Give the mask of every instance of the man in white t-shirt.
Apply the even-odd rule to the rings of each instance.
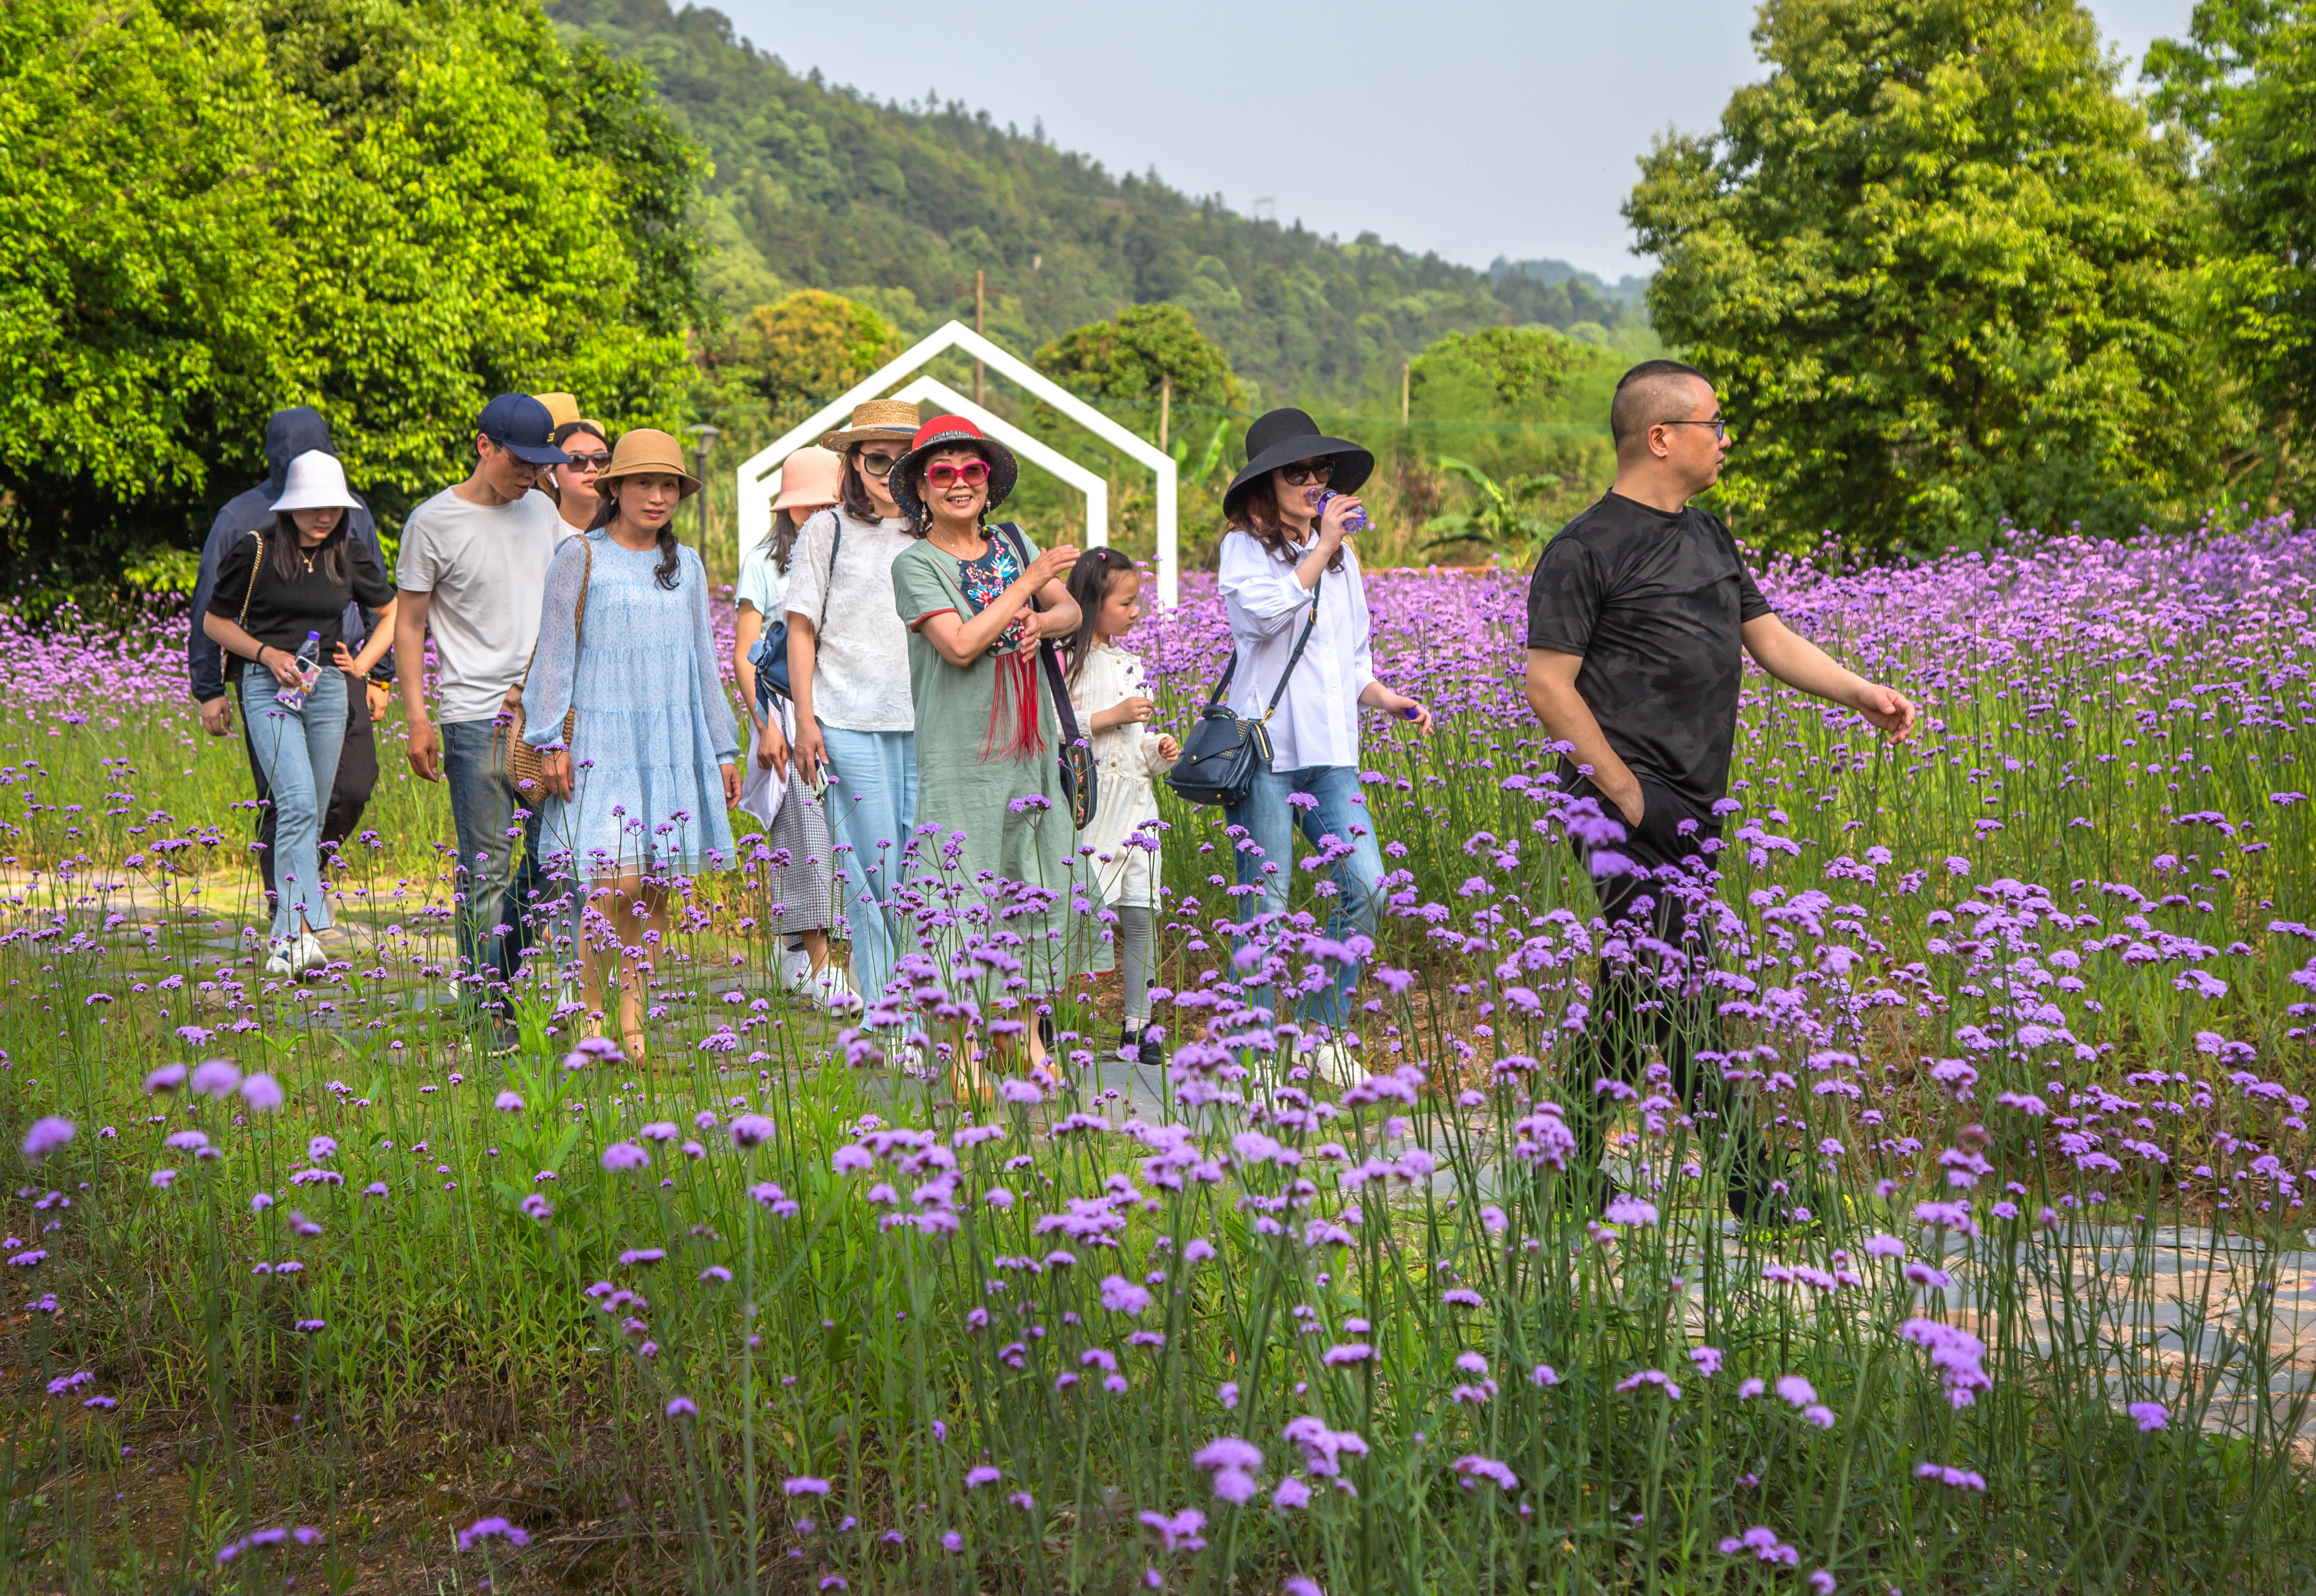
[[[487,1049],[495,1056],[512,1051],[518,1038],[504,999],[529,940],[523,913],[533,893],[536,814],[522,808],[494,755],[494,723],[520,702],[521,684],[539,626],[546,571],[558,539],[560,519],[552,501],[531,490],[542,468],[570,458],[548,441],[553,421],[546,406],[528,395],[501,395],[485,406],[476,424],[476,466],[468,478],[421,504],[405,523],[397,566],[396,647],[412,667],[401,674],[411,767],[424,781],[448,780],[459,851],[457,929],[461,957],[460,1006],[488,1018]],[[439,668],[440,736],[427,716],[421,649],[431,625]]]

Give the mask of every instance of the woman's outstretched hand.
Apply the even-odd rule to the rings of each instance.
[[[1079,556],[1080,551],[1075,545],[1058,545],[1043,551],[1032,561],[1025,576],[1031,583],[1033,592],[1042,589],[1048,582],[1065,579]]]

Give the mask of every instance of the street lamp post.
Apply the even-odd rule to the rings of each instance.
[[[697,521],[699,551],[704,572],[708,563],[708,463],[714,446],[721,435],[721,430],[705,422],[691,425],[685,430],[694,439],[698,456],[697,475],[701,484],[698,497],[699,501]]]

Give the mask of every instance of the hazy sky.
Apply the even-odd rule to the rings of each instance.
[[[1115,172],[1150,170],[1194,196],[1216,192],[1243,213],[1268,196],[1280,218],[1348,238],[1370,228],[1390,242],[1480,266],[1495,257],[1559,257],[1611,278],[1641,268],[1618,208],[1652,135],[1670,126],[1688,132],[1713,127],[1732,86],[1761,75],[1749,41],[1753,7],[1738,0],[1652,0],[1647,4],[1524,4],[1468,0],[1254,4],[1183,0],[1164,5],[986,0],[969,5],[909,0],[834,7],[717,0],[740,33],[802,72],[813,67],[884,100],[958,99],[1028,130],[1038,118],[1058,146],[1091,155]],[[2193,0],[2091,0],[2104,33],[2135,63],[2151,38],[2183,34]]]

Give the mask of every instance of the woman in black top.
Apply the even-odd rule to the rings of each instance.
[[[346,512],[354,503],[336,458],[313,450],[290,462],[271,529],[248,536],[222,558],[204,630],[227,656],[227,679],[237,678],[248,733],[266,776],[276,822],[276,900],[267,971],[278,976],[297,976],[326,962],[316,932],[331,925],[317,852],[322,806],[332,786],[346,730],[346,675],[363,676],[392,643],[396,591],[369,549],[346,536]],[[342,616],[350,601],[379,613],[361,653],[351,652],[341,639]],[[334,669],[306,665],[297,653],[311,634]]]

